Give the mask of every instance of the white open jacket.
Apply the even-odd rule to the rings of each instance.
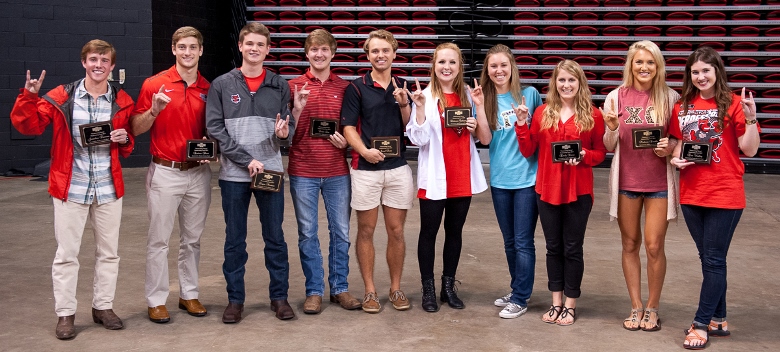
[[[412,110],[410,120],[406,127],[407,135],[411,142],[419,147],[417,180],[418,188],[426,190],[426,198],[433,200],[447,199],[447,180],[443,156],[442,138],[442,127],[438,110],[438,99],[434,99],[431,94],[430,86],[423,90],[426,101],[424,106],[426,119],[422,124],[418,124],[416,118],[416,105],[412,104]],[[470,174],[472,194],[478,194],[488,189],[482,165],[472,136],[470,143]],[[464,128],[465,134],[470,132]]]

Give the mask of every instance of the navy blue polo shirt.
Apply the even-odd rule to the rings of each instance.
[[[363,76],[354,80],[347,86],[343,99],[341,113],[341,126],[355,126],[365,146],[370,148],[370,141],[372,137],[384,137],[397,136],[401,138],[400,157],[387,157],[382,161],[376,164],[370,163],[360,156],[356,151],[352,150],[352,168],[358,170],[376,171],[393,169],[407,164],[404,155],[405,150],[404,139],[405,126],[402,118],[401,111],[393,95],[394,87],[392,83],[385,89],[380,84],[373,82],[370,71]],[[398,86],[402,87],[406,81],[398,77],[392,76]]]

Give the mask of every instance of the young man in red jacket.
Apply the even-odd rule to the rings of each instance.
[[[49,192],[53,198],[55,238],[58,246],[52,268],[55,311],[59,318],[55,332],[58,339],[70,339],[75,337],[74,318],[77,307],[76,292],[79,266],[78,257],[83,232],[88,216],[94,231],[96,250],[95,277],[92,306],[92,320],[110,330],[123,329],[123,323],[112,310],[118,271],[119,257],[117,253],[124,187],[119,156],[127,157],[133,150],[133,137],[126,131],[133,106],[133,99],[123,91],[108,85],[108,78],[115,65],[116,52],[111,44],[97,39],[89,42],[81,49],[81,61],[86,73],[85,78],[68,84],[58,86],[42,97],[37,96],[45,76],[44,70],[38,79],[31,79],[28,70],[25,86],[18,97],[11,113],[12,123],[19,132],[29,135],[41,135],[49,124],[53,124],[52,157],[49,178]],[[110,122],[111,131],[98,127],[81,130],[81,125]],[[99,144],[85,143],[82,134],[97,137],[102,133],[106,134],[102,144],[100,138],[96,138]]]

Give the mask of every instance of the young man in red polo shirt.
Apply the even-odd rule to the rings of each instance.
[[[304,43],[305,52],[310,64],[309,70],[304,74],[289,81],[293,98],[293,117],[300,132],[294,135],[290,148],[288,169],[291,193],[298,226],[298,240],[301,263],[306,280],[306,298],[303,309],[306,314],[319,314],[324,293],[324,277],[323,260],[318,237],[318,206],[319,192],[323,196],[328,222],[330,237],[328,264],[329,269],[328,278],[331,302],[338,303],[345,309],[358,309],[362,304],[348,292],[349,257],[350,185],[349,169],[345,157],[346,140],[336,128],[328,137],[311,133],[313,127],[327,125],[329,119],[334,125],[339,122],[344,91],[349,83],[330,72],[330,64],[337,47],[335,38],[322,28],[311,32]]]
[[[172,52],[176,59],[174,66],[147,79],[143,84],[131,122],[135,136],[150,130],[152,162],[149,167],[146,182],[150,226],[148,233],[145,290],[149,320],[158,323],[166,323],[171,319],[165,305],[169,294],[168,245],[177,213],[179,217],[180,237],[178,256],[179,297],[178,306],[193,316],[206,316],[206,310],[198,300],[198,265],[200,254],[200,242],[211,199],[211,171],[208,164],[186,160],[186,141],[205,137],[205,105],[209,82],[198,73],[198,61],[203,52],[203,35],[194,27],[181,27],[172,36]]]

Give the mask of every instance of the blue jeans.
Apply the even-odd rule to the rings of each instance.
[[[505,252],[511,279],[512,296],[509,301],[525,307],[533,289],[535,268],[535,255],[534,234],[537,222],[538,212],[535,188],[531,187],[516,189],[503,189],[495,187],[490,187],[494,207],[499,226],[503,236]]]
[[[710,208],[688,205],[681,205],[681,209],[690,233],[696,245],[702,266],[703,279],[700,294],[699,304],[694,321],[707,325],[713,318],[726,318],[727,265],[726,260],[727,254],[734,232],[744,209],[726,209]]]
[[[328,229],[330,235],[328,265],[329,270],[328,281],[330,289],[330,294],[335,295],[348,291],[349,258],[350,239],[349,235],[351,184],[349,175],[324,178],[315,178],[295,176],[290,176],[290,189],[298,226],[298,244],[302,268],[306,279],[306,296],[316,295],[324,296],[324,281],[323,260],[318,237],[318,206],[319,194],[322,194],[328,222]]]
[[[619,190],[619,194],[627,197],[630,199],[637,199],[641,197],[647,199],[668,198],[668,191],[648,192],[640,192],[624,190]]]
[[[289,267],[287,247],[282,228],[284,213],[284,202],[283,183],[279,192],[273,192],[250,189],[250,182],[236,182],[219,180],[224,216],[226,222],[223,271],[227,284],[227,289],[229,302],[243,304],[245,300],[245,285],[244,281],[245,267],[248,257],[246,247],[248,210],[251,196],[254,195],[259,212],[264,246],[265,265],[270,277],[269,290],[269,299],[274,300],[281,300],[286,299],[289,286]]]

